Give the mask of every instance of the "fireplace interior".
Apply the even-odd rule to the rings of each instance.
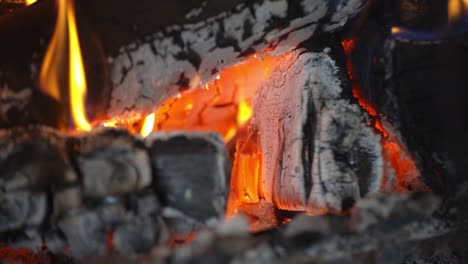
[[[320,263],[468,263],[468,187],[466,180],[468,157],[468,122],[468,92],[468,0],[174,0],[169,2],[149,0],[0,0],[0,125],[0,261],[12,263]]]

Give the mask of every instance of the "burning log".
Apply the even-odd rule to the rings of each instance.
[[[146,1],[135,3],[131,1],[123,2],[115,9],[106,7],[106,15],[94,15],[95,6],[102,8],[102,4],[94,1],[81,1],[77,3],[78,23],[83,25],[87,22],[97,26],[94,32],[99,38],[102,53],[97,53],[91,37],[89,43],[83,43],[84,61],[90,89],[88,99],[93,120],[99,120],[104,118],[141,116],[154,110],[161,102],[182,90],[196,87],[216,77],[220,70],[241,61],[247,56],[257,52],[272,50],[279,53],[289,50],[314,34],[338,30],[362,9],[365,0],[351,0],[329,1],[319,0],[275,1],[265,0],[225,6],[229,9],[216,15],[204,10],[212,10],[212,2],[198,9],[188,10],[183,19],[168,19],[167,23],[159,21],[145,25],[146,17],[128,19],[124,18],[118,19],[122,28],[133,28],[128,33],[108,23],[114,19],[104,20],[130,5],[134,8],[145,8],[155,12],[148,12],[152,17],[166,17],[164,9],[159,9],[154,3]],[[36,89],[38,85],[38,70],[45,51],[44,41],[41,45],[40,39],[48,39],[53,23],[52,19],[38,21],[29,17],[54,17],[53,1],[43,0],[21,12],[16,13],[0,21],[0,33],[10,40],[8,45],[19,41],[22,47],[14,50],[23,53],[19,55],[7,48],[0,47],[2,61],[0,67],[0,82],[4,91],[2,119],[2,126],[14,125],[18,117],[34,113],[31,102],[46,100]],[[36,33],[28,35],[22,29],[33,29]],[[174,13],[180,13],[179,7],[186,4],[177,3]],[[34,117],[35,121],[44,122],[40,117]],[[20,94],[28,94],[24,100]],[[18,36],[16,29],[23,33]],[[171,25],[172,20],[176,20],[174,25]]]
[[[43,127],[30,127],[22,129],[11,129],[0,131],[0,209],[0,243],[6,243],[11,247],[23,247],[38,250],[45,244],[51,252],[63,252],[68,246],[73,256],[80,257],[105,254],[113,251],[123,254],[137,254],[146,252],[155,245],[168,241],[169,235],[178,236],[187,228],[187,223],[193,223],[199,228],[216,222],[223,217],[229,176],[229,160],[221,138],[209,133],[180,132],[172,134],[157,134],[149,138],[146,145],[141,139],[131,136],[123,130],[113,129],[100,129],[84,135],[67,136]],[[177,210],[188,218],[175,218],[163,212]],[[174,232],[170,235],[167,223]],[[182,168],[175,171],[174,167]]]
[[[462,121],[467,112],[466,104],[467,96],[461,92],[468,83],[466,77],[460,69],[466,67],[467,56],[466,43],[466,28],[463,23],[466,19],[466,2],[453,0],[455,1],[399,1],[414,5],[406,8],[419,8],[430,12],[425,15],[415,17],[426,20],[438,17],[438,27],[429,23],[403,24],[388,31],[374,25],[384,22],[377,17],[357,36],[349,54],[351,70],[357,86],[360,90],[359,96],[363,104],[371,107],[382,128],[394,135],[386,137],[392,140],[406,147],[409,156],[414,160],[420,173],[411,176],[403,171],[408,171],[404,164],[398,165],[403,173],[396,174],[405,189],[416,190],[430,189],[436,192],[451,194],[463,179],[467,169],[465,159],[468,146],[465,136],[468,132]],[[384,152],[390,149],[384,146]],[[442,10],[436,6],[443,6]],[[431,14],[437,11],[438,15]]]
[[[155,34],[151,43],[138,46],[136,42],[129,45],[135,48],[114,58],[111,64],[110,73],[113,84],[110,105],[108,112],[109,116],[133,115],[139,113],[146,113],[167,98],[163,95],[175,95],[178,91],[199,86],[209,80],[214,79],[221,69],[241,61],[248,55],[268,49],[273,49],[277,52],[287,51],[310,37],[317,31],[333,31],[342,25],[363,6],[363,1],[340,1],[335,6],[335,13],[330,13],[333,7],[329,2],[305,0],[307,1],[267,1],[256,3],[250,6],[238,6],[234,12],[196,24],[186,25],[169,30],[180,38],[166,37],[160,33]],[[301,10],[296,14],[288,15],[289,10]],[[329,16],[327,20],[321,20]]]
[[[254,102],[254,113],[250,130],[251,135],[248,141],[238,146],[237,150],[233,180],[233,190],[240,199],[249,203],[257,202],[259,197],[275,204],[277,208],[295,211],[307,211],[312,213],[341,212],[350,208],[363,196],[380,191],[384,171],[381,153],[380,138],[367,125],[365,115],[350,96],[340,78],[344,74],[330,54],[330,47],[320,52],[314,52],[303,49],[299,49],[282,56],[281,61],[266,80],[261,84]],[[250,178],[252,166],[247,166],[247,159],[257,156],[257,162],[261,162],[261,171],[257,179],[258,188],[252,187]],[[244,197],[257,197],[250,201]]]

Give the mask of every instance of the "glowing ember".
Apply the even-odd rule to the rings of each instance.
[[[144,137],[148,136],[153,130],[154,125],[155,121],[155,114],[153,113],[149,115],[148,115],[145,119],[142,126],[140,134]]]
[[[69,97],[69,102],[74,123],[78,130],[90,131],[92,128],[86,117],[85,111],[86,81],[75,17],[73,0],[64,0],[62,1],[57,1],[58,7],[58,15],[55,30],[44,59],[40,74],[40,85],[42,91],[59,101],[64,102],[65,96],[60,86],[61,80],[61,76],[66,76],[63,71],[68,69]],[[68,45],[68,57],[69,67],[63,67],[67,59],[67,43]]]
[[[26,5],[30,5],[36,2],[38,0],[26,0],[25,3]]]
[[[356,44],[356,40],[344,40],[342,44],[348,59],[347,63],[348,73],[352,82],[354,97],[358,99],[358,102],[361,107],[366,110],[373,122],[374,127],[382,136],[383,156],[390,164],[395,171],[398,182],[394,188],[400,191],[408,190],[409,184],[421,175],[420,174],[412,158],[402,146],[397,138],[389,133],[385,128],[379,119],[377,112],[373,107],[360,92],[357,80],[354,74],[350,55]]]
[[[232,173],[233,177],[231,183],[232,186],[231,191],[235,192],[240,199],[240,202],[245,203],[257,203],[259,200],[259,178],[261,174],[261,153],[253,140],[242,141],[244,140],[238,140],[236,147],[237,150]],[[231,205],[227,207],[233,206]]]
[[[109,120],[111,121],[107,121],[102,124],[104,127],[116,127],[118,124],[117,120]]]
[[[252,109],[250,105],[244,100],[241,100],[239,103],[238,108],[237,121],[238,125],[242,126],[251,118],[252,114]]]
[[[31,250],[26,248],[10,248],[6,246],[1,246],[0,249],[0,261],[4,261],[7,263],[40,263],[42,259],[40,255],[35,253]]]
[[[205,84],[199,88],[179,93],[173,98],[169,99],[158,108],[154,114],[154,124],[151,131],[145,129],[145,133],[141,132],[143,136],[147,135],[153,131],[187,130],[197,131],[215,131],[221,134],[226,142],[232,140],[248,123],[252,115],[252,108],[251,103],[253,97],[256,93],[259,83],[266,78],[269,73],[269,69],[274,66],[276,62],[275,57],[271,56],[267,56],[260,58],[260,56],[253,56],[238,65],[231,67],[220,72],[213,81]]]

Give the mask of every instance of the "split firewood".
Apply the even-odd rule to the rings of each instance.
[[[314,0],[260,0],[247,2],[233,1],[221,6],[216,0],[188,10],[184,1],[175,1],[168,10],[160,8],[159,3],[152,1],[121,1],[117,4],[112,1],[77,1],[77,16],[82,42],[84,61],[88,82],[88,110],[91,119],[96,120],[115,117],[132,117],[148,114],[167,98],[176,95],[179,91],[196,87],[216,77],[220,70],[241,61],[253,53],[268,52],[282,53],[289,50],[316,33],[338,31],[362,9],[366,0],[342,0],[336,1]],[[38,91],[38,73],[53,29],[55,13],[53,0],[44,0],[5,17],[0,20],[0,34],[10,41],[0,43],[0,83],[2,99],[1,126],[6,127],[25,120],[52,123],[57,118],[53,116],[57,103],[41,103],[48,97]],[[128,9],[144,13],[140,18],[129,14]],[[36,112],[42,104],[44,111]],[[171,12],[179,18],[170,16]]]
[[[73,256],[81,258],[87,256],[107,254],[114,251],[121,254],[136,254],[148,252],[153,246],[178,236],[186,230],[190,232],[216,223],[223,218],[229,179],[229,159],[222,140],[219,135],[208,133],[182,132],[165,134],[156,134],[148,139],[147,144],[140,138],[132,136],[120,129],[97,129],[91,133],[67,136],[40,126],[0,131],[0,227],[0,243],[6,243],[11,247],[24,247],[39,251],[44,244],[51,252],[62,252],[68,247]],[[177,211],[181,217],[163,213]]]
[[[380,137],[367,125],[366,116],[348,93],[343,91],[343,85],[340,78],[340,70],[329,53],[331,48],[326,48],[321,52],[315,52],[299,49],[282,56],[283,62],[271,72],[270,76],[261,84],[254,102],[254,113],[250,130],[252,141],[256,138],[257,148],[261,150],[256,155],[261,155],[261,172],[258,190],[243,186],[238,186],[234,189],[240,197],[246,196],[250,197],[259,196],[275,204],[277,208],[295,211],[307,211],[312,213],[341,212],[350,208],[363,196],[380,191],[383,174],[383,160],[381,152]],[[232,177],[249,177],[249,173],[241,171],[247,168],[239,164],[241,172]],[[252,143],[248,142],[238,147],[239,152]],[[249,182],[248,179],[236,179],[232,182]],[[236,155],[237,159],[246,157]]]

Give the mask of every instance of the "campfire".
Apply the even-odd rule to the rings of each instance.
[[[175,0],[170,3],[150,1],[36,0],[0,0],[0,34],[5,40],[0,46],[0,259],[10,262],[43,263],[72,263],[76,261],[137,263],[188,262],[272,263],[280,261],[334,263],[466,263],[468,256],[463,243],[467,240],[466,151],[465,99],[468,1],[274,0],[191,1]]]

